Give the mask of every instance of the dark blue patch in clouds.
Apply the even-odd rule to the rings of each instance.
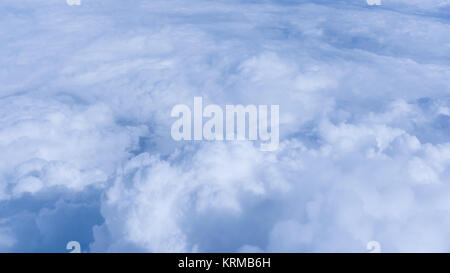
[[[1,252],[69,252],[66,248],[66,244],[70,241],[78,241],[81,245],[82,251],[89,251],[89,245],[93,240],[93,226],[102,224],[104,220],[100,212],[100,193],[97,189],[87,188],[84,191],[77,193],[66,191],[62,189],[48,189],[47,192],[40,193],[34,196],[27,194],[20,198],[9,201],[2,201],[0,204],[0,218],[7,219],[8,226],[12,228],[12,233],[16,239],[15,243],[12,247],[4,249],[0,249]]]

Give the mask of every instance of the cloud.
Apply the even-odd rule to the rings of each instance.
[[[141,1],[125,6],[119,1],[82,1],[81,6],[69,6],[63,1],[6,1],[1,6],[0,57],[0,151],[0,251],[65,251],[65,241],[80,240],[84,251],[283,251],[366,251],[367,241],[379,241],[383,251],[448,251],[448,184],[450,157],[449,76],[450,37],[447,12],[448,1],[416,1],[384,0],[381,6],[368,6],[365,0],[339,1],[190,1]],[[254,143],[174,142],[170,136],[170,109],[177,104],[192,104],[194,96],[202,96],[206,104],[280,104],[280,148],[277,152],[263,153]]]
[[[24,192],[34,193],[46,187],[59,186],[64,186],[70,189],[79,190],[90,184],[106,182],[109,176],[115,171],[116,165],[128,155],[133,146],[137,144],[139,134],[145,133],[145,128],[117,126],[108,107],[104,105],[78,106],[70,106],[58,101],[35,99],[23,96],[16,96],[2,99],[0,142],[5,160],[0,165],[1,174],[4,182],[8,185],[1,194],[7,198],[12,194],[19,197]]]

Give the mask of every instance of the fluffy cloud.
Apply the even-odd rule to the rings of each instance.
[[[108,178],[115,170],[117,164],[126,158],[131,149],[137,144],[138,136],[145,132],[145,128],[133,127],[125,127],[116,125],[111,112],[107,106],[101,104],[88,106],[76,105],[71,106],[58,101],[43,100],[22,96],[15,96],[1,100],[1,116],[0,147],[2,147],[2,155],[5,159],[0,163],[0,173],[2,177],[3,190],[1,196],[5,199],[25,193],[35,193],[47,187],[58,186],[64,186],[70,189],[79,190],[90,184],[106,182]]]
[[[81,6],[69,6],[63,1],[3,1],[1,25],[8,26],[0,31],[1,84],[0,111],[0,203],[0,251],[65,251],[64,240],[80,240],[85,251],[364,251],[368,241],[377,240],[385,251],[448,251],[449,202],[450,143],[449,56],[450,35],[445,14],[449,1],[411,1],[383,0],[381,6],[368,6],[365,0],[335,1],[190,1],[140,1],[126,6],[120,1],[83,1]],[[170,136],[170,110],[176,103],[192,104],[193,96],[203,96],[205,103],[228,104],[280,104],[280,150],[269,153],[261,152],[254,143],[174,142]]]

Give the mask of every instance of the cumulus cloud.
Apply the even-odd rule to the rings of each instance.
[[[46,187],[59,186],[64,186],[70,189],[79,190],[90,184],[105,182],[120,161],[127,157],[128,152],[138,140],[138,135],[144,133],[145,129],[131,126],[127,127],[119,126],[115,123],[111,111],[104,105],[79,106],[69,105],[56,101],[34,99],[23,96],[15,96],[2,99],[0,142],[5,160],[0,165],[1,174],[6,185],[2,194],[6,199],[26,192],[34,193]]]
[[[84,251],[151,251],[224,251],[237,252],[366,251],[366,242],[377,240],[385,251],[448,251],[450,152],[450,93],[448,1],[415,1],[383,0],[381,5],[368,6],[365,0],[333,1],[177,1],[140,1],[125,5],[120,1],[84,1],[78,6],[69,6],[63,1],[6,1],[1,3],[0,58],[0,149],[0,251],[65,251],[65,241],[80,240]],[[170,109],[178,103],[192,105],[194,96],[203,96],[205,104],[280,104],[280,149],[274,152],[261,152],[256,144],[249,142],[174,142],[170,136]]]

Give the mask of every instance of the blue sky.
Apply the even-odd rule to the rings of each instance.
[[[83,0],[81,6],[68,6],[64,0],[1,0],[0,9],[0,252],[66,252],[66,242],[79,241],[85,252],[249,252],[365,252],[368,241],[379,241],[383,251],[405,252],[429,251],[448,252],[450,248],[450,63],[450,0],[382,0],[380,6],[369,6],[365,0],[201,1],[156,0],[151,1]],[[202,96],[205,103],[280,105],[280,146],[276,152],[263,152],[253,142],[174,142],[170,136],[171,110],[175,104],[192,104],[193,96]]]

